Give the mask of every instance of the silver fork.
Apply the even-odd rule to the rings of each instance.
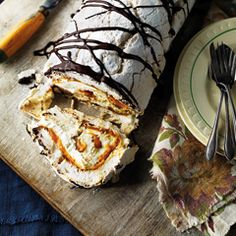
[[[234,131],[231,127],[230,117],[229,110],[229,101],[230,94],[229,90],[231,86],[232,80],[231,73],[231,69],[229,66],[229,50],[231,51],[229,47],[225,46],[225,44],[221,43],[221,45],[217,44],[217,48],[215,51],[217,56],[218,62],[219,75],[218,73],[216,77],[222,90],[224,94],[225,100],[225,108],[226,116],[225,125],[224,146],[224,153],[226,157],[230,160],[233,159],[235,152],[235,140],[234,135],[235,137]]]
[[[227,70],[229,74],[228,75],[226,78],[225,84],[222,84],[223,88],[224,87],[227,94],[229,98],[229,103],[230,101],[231,108],[233,115],[233,121],[234,133],[235,135],[236,133],[236,111],[232,97],[230,92],[236,78],[236,56],[233,50],[226,45],[224,43],[224,46],[226,50],[223,50],[223,57],[226,58],[228,57],[228,61],[225,61],[226,66],[228,66]],[[234,139],[235,145],[236,143],[236,137],[234,134]]]
[[[218,144],[218,128],[219,116],[221,109],[223,98],[225,98],[226,118],[226,124],[224,145],[224,149],[225,155],[228,159],[233,159],[235,152],[235,139],[234,130],[236,127],[235,119],[236,120],[234,105],[231,97],[230,90],[233,84],[234,80],[234,76],[232,77],[234,71],[235,75],[235,60],[235,55],[233,51],[228,47],[224,44],[218,45],[216,50],[213,43],[210,46],[211,64],[209,68],[210,76],[216,83],[216,85],[220,88],[221,94],[220,100],[217,111],[216,116],[213,127],[212,132],[209,139],[206,150],[206,158],[209,160],[213,158],[216,152]],[[231,128],[228,101],[228,98],[229,98],[234,115],[233,115],[234,123],[234,127],[233,131]]]
[[[215,155],[217,150],[218,144],[218,128],[219,118],[223,101],[224,95],[222,91],[221,90],[221,94],[219,103],[216,114],[215,119],[213,126],[212,131],[208,140],[208,142],[206,148],[206,158],[207,160],[211,160]]]

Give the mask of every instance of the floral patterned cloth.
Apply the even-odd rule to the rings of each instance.
[[[167,215],[176,229],[182,232],[192,228],[196,228],[208,235],[221,236],[226,235],[231,226],[236,223],[236,164],[233,162],[230,163],[224,158],[217,156],[210,162],[205,160],[205,148],[201,143],[197,141],[184,125],[177,111],[173,97],[170,102],[167,114],[164,117],[160,131],[154,148],[152,157],[150,158],[153,163],[152,174],[153,178],[157,180],[157,185],[159,192],[159,198]],[[236,12],[236,6],[231,7],[222,1],[216,1],[221,3],[223,11],[214,5],[211,9],[206,19],[206,24],[223,19]],[[227,9],[229,10],[227,15]]]
[[[154,153],[151,158],[153,162],[152,176],[157,180],[160,200],[167,215],[171,220],[172,224],[180,231],[184,231],[195,226],[202,231],[206,231],[212,235],[224,235],[228,230],[230,225],[236,222],[236,217],[233,222],[226,223],[221,216],[226,210],[228,204],[235,205],[232,209],[236,209],[235,201],[236,195],[236,165],[230,163],[224,158],[217,156],[210,162],[205,159],[205,148],[201,143],[196,140],[183,124],[178,115],[173,98],[172,98],[168,111],[163,120],[157,141],[154,148]],[[219,230],[216,228],[215,219],[223,221]],[[231,215],[236,216],[233,211]],[[221,227],[225,223],[225,227]]]

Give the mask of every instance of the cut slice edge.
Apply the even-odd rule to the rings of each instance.
[[[138,127],[138,118],[141,114],[140,110],[132,106],[128,103],[118,94],[115,91],[107,89],[105,85],[96,83],[88,79],[84,81],[84,79],[79,80],[75,75],[75,73],[68,73],[52,72],[54,73],[44,79],[44,83],[39,84],[37,87],[32,89],[27,97],[20,103],[19,109],[36,119],[40,119],[42,113],[46,111],[52,104],[54,100],[54,95],[59,93],[74,99],[87,106],[83,112],[90,114],[92,110],[92,115],[111,122],[112,123],[117,125],[123,133],[128,134]]]
[[[76,185],[88,188],[104,184],[114,176],[120,173],[125,166],[133,161],[138,148],[136,145],[131,144],[131,141],[115,126],[108,122],[95,117],[87,116],[83,113],[69,108],[63,110],[56,106],[43,113],[40,119],[27,126],[29,133],[41,149],[41,154],[45,154],[50,163],[58,175],[67,181]]]

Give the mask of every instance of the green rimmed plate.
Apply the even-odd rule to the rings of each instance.
[[[174,83],[174,93],[178,111],[183,121],[193,135],[202,143],[206,145],[212,129],[216,112],[220,97],[220,92],[213,81],[208,76],[208,66],[210,61],[209,46],[212,42],[219,43],[223,42],[227,44],[231,47],[236,50],[236,18],[231,18],[213,24],[205,28],[194,37],[184,49],[178,61],[175,72]],[[222,106],[222,111],[219,124],[219,153],[223,153],[225,115],[224,106]],[[236,86],[234,86],[232,90],[233,99],[236,103]]]

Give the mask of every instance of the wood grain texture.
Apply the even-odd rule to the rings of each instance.
[[[49,17],[45,25],[23,49],[19,51],[15,57],[4,64],[0,65],[0,110],[1,114],[0,123],[0,157],[58,211],[77,228],[86,235],[94,235],[98,236],[111,235],[163,235],[174,236],[179,235],[171,225],[164,212],[158,200],[158,194],[155,181],[151,180],[150,175],[151,164],[146,160],[149,156],[160,126],[162,117],[167,105],[170,91],[158,97],[159,91],[155,92],[145,115],[141,120],[141,124],[136,134],[136,138],[141,147],[136,157],[136,161],[125,168],[120,177],[120,181],[115,184],[109,184],[103,187],[89,190],[83,189],[71,189],[69,184],[56,176],[43,156],[39,155],[39,151],[25,130],[25,126],[30,119],[18,111],[18,103],[25,97],[29,90],[28,86],[22,86],[17,83],[17,73],[29,68],[42,69],[45,59],[32,56],[33,50],[41,48],[49,41],[58,37],[69,21],[69,14],[77,9],[80,1],[70,0],[64,0],[60,5]],[[30,1],[26,0],[17,1],[9,0],[1,4],[0,27],[1,27],[0,36],[1,38],[18,20],[28,16],[35,11],[41,0]]]

